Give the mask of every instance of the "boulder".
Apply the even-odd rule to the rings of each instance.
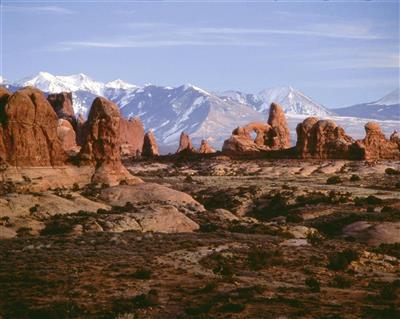
[[[343,129],[331,120],[317,120],[316,118],[312,117],[304,120],[303,123],[298,124],[296,129],[298,136],[296,147],[298,157],[303,158],[330,159],[345,159],[349,158],[353,142],[352,138],[346,135]]]
[[[155,137],[153,131],[150,130],[145,134],[144,139],[142,151],[142,153],[141,155],[145,157],[150,157],[159,156],[159,152]]]
[[[373,122],[369,122],[365,125],[366,137],[362,140],[357,140],[353,147],[352,157],[356,159],[372,160],[383,159],[400,159],[400,144],[398,141],[398,133],[396,132],[392,134],[390,140],[386,139],[386,138],[380,127],[378,123]]]
[[[375,223],[364,221],[359,221],[348,225],[343,228],[343,235],[346,237],[351,237],[360,242],[362,242],[372,246],[378,246],[383,243],[389,244],[400,243],[400,222],[387,222]]]
[[[150,183],[143,183],[135,185],[121,185],[103,189],[99,198],[110,205],[117,206],[124,206],[129,202],[133,204],[143,203],[147,202],[152,203],[160,203],[164,204],[166,203],[178,207],[187,205],[200,212],[205,210],[204,207],[195,200],[190,195],[158,184]]]
[[[184,132],[182,132],[180,136],[180,140],[178,149],[177,149],[176,153],[179,153],[183,151],[193,153],[197,152],[191,141],[190,137]]]
[[[200,148],[199,149],[199,153],[204,154],[214,153],[217,151],[209,145],[207,140],[203,139],[201,142]]]
[[[1,147],[5,153],[5,159],[10,165],[22,167],[37,166],[56,166],[63,165],[66,159],[66,155],[57,134],[57,116],[52,107],[48,102],[41,91],[32,87],[27,87],[16,92],[7,98],[7,102],[2,108],[1,114],[2,124],[3,145]]]
[[[272,128],[268,131],[267,147],[268,146],[273,150],[280,150],[288,148],[291,146],[290,139],[290,132],[284,112],[281,106],[273,102],[270,107],[269,114],[268,123]]]
[[[61,142],[63,150],[72,155],[73,155],[79,152],[79,148],[77,147],[76,140],[76,135],[74,130],[71,124],[68,120],[63,119],[59,119],[58,122],[57,130],[57,134]]]
[[[120,144],[120,112],[118,106],[110,101],[102,97],[97,97],[92,104],[91,108],[85,128],[85,140],[80,153],[80,157],[82,162],[95,165],[96,169],[91,182],[112,185],[116,185],[123,181],[127,183],[133,183],[140,182],[140,179],[133,177],[121,163]]]
[[[120,122],[121,154],[124,156],[132,156],[139,157],[142,151],[144,140],[144,136],[145,134],[143,125],[139,118],[135,117],[136,118],[130,118],[128,119],[122,118]]]

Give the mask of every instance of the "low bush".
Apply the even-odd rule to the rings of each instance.
[[[332,176],[327,179],[326,183],[330,185],[342,183],[342,178],[341,180],[340,176],[334,175],[336,176]]]
[[[350,181],[353,182],[360,181],[361,179],[359,175],[353,174],[352,174],[350,178]]]
[[[331,283],[331,286],[338,288],[344,289],[342,288],[348,288],[352,286],[352,281],[350,278],[340,275],[336,275],[333,279]]]
[[[400,170],[398,170],[391,168],[386,168],[385,171],[386,174],[389,175],[400,175]]]
[[[305,280],[305,283],[309,288],[311,292],[320,292],[320,284],[318,280],[313,277],[310,277]]]
[[[144,268],[139,268],[133,273],[133,277],[137,279],[139,279],[146,280],[151,278],[152,272],[150,269]]]
[[[339,270],[346,270],[350,263],[358,259],[359,258],[359,254],[355,251],[350,249],[343,250],[345,251],[335,253],[329,256],[329,261],[328,268],[332,270],[338,271]]]

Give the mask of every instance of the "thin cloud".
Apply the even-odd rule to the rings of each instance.
[[[372,40],[383,39],[382,36],[372,33],[370,27],[366,25],[356,24],[342,24],[324,23],[308,25],[301,28],[283,29],[285,28],[248,28],[226,27],[184,27],[170,24],[155,22],[131,22],[123,25],[130,28],[125,31],[126,35],[124,37],[101,39],[90,39],[79,41],[67,41],[59,44],[63,46],[82,48],[141,48],[160,47],[183,46],[273,46],[276,39],[268,36],[293,36],[348,39],[367,40]]]
[[[63,7],[57,6],[39,6],[41,5],[35,6],[14,6],[5,5],[3,8],[4,12],[25,12],[43,14],[58,14],[71,15],[77,13],[74,11]]]

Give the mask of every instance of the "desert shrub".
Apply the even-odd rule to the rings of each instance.
[[[398,181],[397,183],[396,181],[395,188],[400,188],[400,181]]]
[[[326,183],[330,185],[342,183],[342,179],[340,178],[341,177],[336,175],[334,176],[329,177],[326,181]]]
[[[245,309],[245,305],[240,303],[227,303],[223,305],[217,309],[221,312],[226,313],[237,313],[241,312]]]
[[[261,220],[267,220],[279,216],[283,216],[287,215],[290,208],[292,208],[288,204],[288,198],[282,193],[279,192],[275,194],[269,194],[265,197],[261,198],[256,203],[256,208],[250,214]]]
[[[40,205],[39,204],[35,204],[35,205],[29,208],[29,211],[31,214],[37,212]]]
[[[389,175],[400,175],[400,170],[398,170],[391,168],[386,168],[385,171],[386,174]]]
[[[207,313],[210,311],[214,304],[215,303],[211,300],[202,303],[198,305],[188,307],[183,310],[187,313],[186,314],[193,316],[196,316]]]
[[[347,288],[351,287],[352,283],[352,281],[350,278],[340,275],[336,275],[333,279],[331,283],[331,286],[339,288]]]
[[[258,270],[270,265],[276,265],[281,263],[282,259],[282,255],[280,251],[276,250],[274,251],[266,250],[260,247],[252,247],[248,254],[247,260],[250,267],[255,270]]]
[[[356,260],[360,257],[359,256],[358,252],[355,251],[350,249],[343,250],[345,251],[335,253],[329,256],[329,261],[328,268],[332,270],[345,270],[349,266],[351,262]]]
[[[189,183],[193,183],[194,181],[193,177],[191,175],[187,175],[184,180],[184,182]]]
[[[17,236],[20,237],[24,237],[31,236],[31,234],[32,228],[30,227],[21,227],[15,232],[17,232]]]
[[[142,308],[146,308],[150,307],[155,306],[159,303],[158,298],[158,293],[155,289],[151,289],[147,294],[141,294],[134,297],[133,296],[132,302],[135,307],[140,309]]]
[[[317,245],[322,243],[324,239],[324,237],[317,231],[311,231],[307,233],[307,237],[306,237],[308,242],[312,245]]]
[[[357,197],[354,199],[355,205],[359,206],[366,205],[377,205],[382,204],[383,200],[375,196],[371,195],[367,196],[369,197]]]
[[[374,252],[388,255],[393,256],[399,259],[400,259],[400,243],[386,244],[388,243],[382,243],[381,245],[373,250]]]
[[[359,175],[353,174],[352,174],[350,178],[350,181],[353,182],[360,181],[361,179]]]
[[[295,214],[289,214],[286,218],[286,222],[289,223],[299,223],[303,221],[304,221],[304,219],[301,215]]]
[[[380,292],[380,297],[385,300],[395,300],[399,294],[400,288],[400,279],[398,279],[390,283],[385,283],[381,289]]]
[[[72,187],[72,191],[77,192],[75,191],[79,191],[80,188],[78,183],[74,183]]]
[[[217,225],[213,223],[208,222],[206,223],[200,224],[199,232],[209,233],[214,232],[218,229],[218,226]]]
[[[232,258],[223,255],[223,254],[215,252],[207,257],[206,258],[206,262],[215,274],[218,274],[227,279],[231,279],[234,274],[234,271],[233,262]]]
[[[62,218],[55,218],[55,219],[49,222],[43,230],[41,230],[40,234],[43,235],[61,235],[69,233],[73,229],[73,225],[70,221],[61,219]]]
[[[146,280],[151,278],[152,272],[150,269],[144,268],[139,268],[133,273],[133,277],[137,279],[139,279]]]
[[[311,292],[320,292],[320,284],[318,280],[313,277],[310,277],[305,280],[305,283],[309,288]]]

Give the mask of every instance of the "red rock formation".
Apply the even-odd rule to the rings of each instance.
[[[217,151],[209,145],[207,140],[203,139],[201,142],[200,148],[199,149],[199,153],[203,154],[207,154],[214,153]]]
[[[79,114],[77,118],[76,119],[76,137],[77,145],[81,146],[84,144],[86,135],[85,130],[85,124],[86,122],[82,114]]]
[[[390,139],[390,141],[393,142],[397,143],[400,148],[400,133],[396,130],[391,134]]]
[[[5,162],[6,158],[6,150],[3,139],[3,126],[6,122],[5,113],[5,105],[7,104],[8,100],[12,93],[10,92],[6,89],[2,87],[0,87],[0,163],[1,163]]]
[[[276,103],[272,103],[270,107],[268,122],[271,128],[268,133],[268,139],[266,145],[270,147],[270,149],[275,150],[279,150],[283,149],[290,148],[291,145],[290,140],[290,132],[284,112],[282,108]]]
[[[63,93],[49,94],[47,98],[47,99],[52,106],[57,115],[59,119],[65,119],[71,122],[71,124],[75,125],[75,117],[72,100],[72,93],[68,92],[61,92]]]
[[[192,144],[189,135],[185,134],[187,133],[182,132],[180,136],[180,140],[178,149],[177,149],[176,153],[179,153],[183,151],[188,152],[195,153],[196,151],[196,150]]]
[[[244,127],[239,127],[233,130],[231,137],[227,140],[225,140],[222,149],[223,152],[231,154],[240,154],[245,153],[258,152],[261,150],[266,150],[269,148],[265,146],[265,138],[267,133],[270,129],[270,125],[263,123],[252,122],[254,123],[250,123]],[[257,135],[254,141],[251,136],[251,132],[255,132]]]
[[[30,87],[26,87],[9,96],[7,102],[2,108],[1,117],[3,121],[3,143],[6,155],[5,158],[6,162],[14,166],[55,166],[64,164],[66,159],[66,155],[62,148],[61,143],[57,135],[57,115],[40,90]]]
[[[387,140],[378,123],[373,122],[369,122],[365,125],[366,137],[362,140],[357,140],[353,148],[353,157],[357,159],[373,160],[382,159],[400,159],[400,149],[399,145],[397,141],[397,134],[392,134],[391,139]]]
[[[143,125],[139,118],[130,118],[129,120],[122,118],[120,125],[121,147],[121,154],[129,156],[140,156],[143,147],[144,137],[145,132],[144,131]]]
[[[285,115],[282,109],[278,104],[272,103],[270,109],[268,123],[257,122],[253,122],[243,127],[235,129],[232,133],[232,136],[224,142],[222,150],[223,152],[236,154],[247,153],[271,150],[280,150],[290,148],[290,131],[288,127]],[[256,134],[254,141],[251,136],[252,131]]]
[[[132,176],[121,163],[120,146],[120,123],[121,119],[119,109],[117,105],[106,99],[98,96],[94,101],[91,108],[85,128],[86,135],[84,144],[82,147],[80,155],[82,161],[88,163],[96,164],[96,170],[92,178],[93,183],[102,183],[110,185],[116,185],[123,181],[130,183],[138,182],[138,179]]]
[[[68,154],[73,155],[77,154],[79,151],[79,147],[77,147],[76,140],[76,135],[74,130],[71,124],[68,120],[63,119],[59,119],[58,122],[57,130],[57,134],[61,142],[62,146],[62,147]]]
[[[296,131],[297,129],[298,138],[296,146],[298,156],[301,158],[335,159],[344,159],[349,158],[353,140],[351,137],[347,136],[342,128],[336,125],[336,123],[330,120],[317,120],[314,116],[305,120],[297,126]]]
[[[149,157],[159,156],[159,152],[155,137],[153,132],[151,131],[150,131],[146,133],[144,137],[144,141],[142,151],[142,156]]]

